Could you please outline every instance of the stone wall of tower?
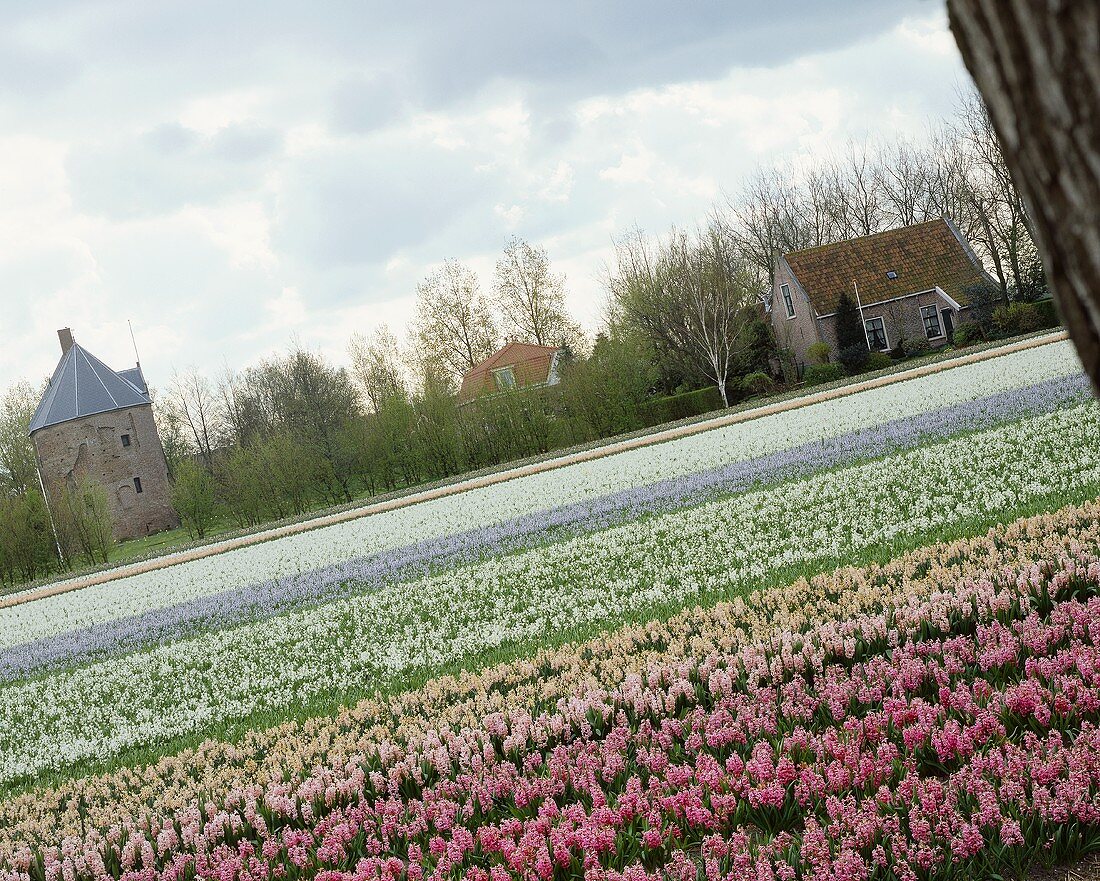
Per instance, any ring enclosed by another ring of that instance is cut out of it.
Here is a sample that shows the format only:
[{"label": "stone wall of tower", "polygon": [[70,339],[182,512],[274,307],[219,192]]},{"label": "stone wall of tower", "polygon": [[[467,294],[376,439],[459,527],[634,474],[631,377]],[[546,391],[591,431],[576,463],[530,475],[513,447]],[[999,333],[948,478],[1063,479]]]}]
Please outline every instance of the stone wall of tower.
[{"label": "stone wall of tower", "polygon": [[[150,405],[141,405],[76,419],[36,431],[32,436],[41,475],[49,494],[51,487],[63,485],[75,486],[83,477],[104,487],[110,504],[116,540],[122,540],[146,535],[180,526],[180,520],[172,506],[166,460]],[[140,481],[141,493],[137,492],[135,478]],[[129,445],[124,444],[123,435],[128,437]]]}]

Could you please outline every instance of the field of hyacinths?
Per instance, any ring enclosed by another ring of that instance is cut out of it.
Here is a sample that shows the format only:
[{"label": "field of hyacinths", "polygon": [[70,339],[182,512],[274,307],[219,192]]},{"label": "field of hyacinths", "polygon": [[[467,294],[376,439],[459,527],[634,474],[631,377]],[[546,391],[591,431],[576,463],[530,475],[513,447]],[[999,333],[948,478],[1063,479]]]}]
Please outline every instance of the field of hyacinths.
[{"label": "field of hyacinths", "polygon": [[584,880],[1009,878],[1100,850],[1100,413],[1068,344],[1057,343],[878,389],[0,610],[0,879],[357,879]]}]

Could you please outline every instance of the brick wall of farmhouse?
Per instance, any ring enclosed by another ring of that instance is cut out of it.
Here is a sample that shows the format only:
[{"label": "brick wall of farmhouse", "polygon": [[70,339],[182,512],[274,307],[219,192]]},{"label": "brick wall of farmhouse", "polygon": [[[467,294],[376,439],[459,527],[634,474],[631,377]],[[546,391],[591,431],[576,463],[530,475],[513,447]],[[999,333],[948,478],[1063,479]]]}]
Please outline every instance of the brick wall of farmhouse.
[{"label": "brick wall of farmhouse", "polygon": [[[145,535],[179,526],[180,521],[171,504],[167,466],[161,441],[155,425],[151,406],[143,405],[94,415],[47,427],[35,432],[32,438],[44,482],[48,488],[55,483],[75,482],[84,476],[106,488],[114,525],[115,538],[121,540]],[[134,477],[141,479],[142,493],[136,493]],[[129,435],[131,445],[123,446],[122,435]]]},{"label": "brick wall of farmhouse", "polygon": [[[942,312],[950,307],[942,297],[934,293],[924,293],[889,303],[867,305],[862,309],[865,321],[877,317],[883,318],[889,348],[896,348],[904,340],[925,339],[934,347],[950,343],[945,335],[929,339],[926,335],[923,318],[920,313],[922,307],[935,305],[940,319],[941,334],[946,334]],[[819,319],[822,338],[836,355],[835,315]],[[969,310],[964,309],[960,311],[950,310],[954,328],[969,321]]]},{"label": "brick wall of farmhouse", "polygon": [[[816,312],[801,287],[794,279],[785,261],[780,260],[775,273],[771,314],[772,325],[779,347],[792,350],[800,368],[807,363],[807,351],[809,346],[820,341]],[[795,313],[793,318],[788,317],[782,292],[782,284],[789,285]]]}]

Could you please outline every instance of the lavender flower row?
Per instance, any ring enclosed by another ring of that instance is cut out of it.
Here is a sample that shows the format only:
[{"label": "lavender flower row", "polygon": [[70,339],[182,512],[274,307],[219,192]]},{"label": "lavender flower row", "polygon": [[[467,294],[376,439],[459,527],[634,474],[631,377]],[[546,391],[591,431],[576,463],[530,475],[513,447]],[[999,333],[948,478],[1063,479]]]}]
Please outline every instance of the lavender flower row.
[{"label": "lavender flower row", "polygon": [[444,566],[456,566],[487,556],[520,550],[573,535],[601,530],[639,517],[700,503],[716,496],[801,477],[820,470],[915,447],[967,431],[980,429],[1020,417],[1046,412],[1084,398],[1089,388],[1084,375],[1057,378],[848,433],[716,468],[621,491],[448,536],[436,537],[373,555],[236,588],[109,622],[65,632],[9,649],[0,658],[0,682],[11,681],[40,670],[175,641],[197,631],[270,618],[294,608],[421,577]]}]

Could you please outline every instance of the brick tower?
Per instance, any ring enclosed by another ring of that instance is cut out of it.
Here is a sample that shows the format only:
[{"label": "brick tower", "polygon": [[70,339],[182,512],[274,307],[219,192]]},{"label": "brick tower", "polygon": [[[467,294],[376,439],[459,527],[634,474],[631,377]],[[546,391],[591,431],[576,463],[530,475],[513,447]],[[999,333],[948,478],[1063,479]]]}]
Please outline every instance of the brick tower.
[{"label": "brick tower", "polygon": [[180,526],[179,518],[172,506],[166,459],[152,413],[151,399],[140,366],[116,372],[75,342],[68,328],[57,331],[63,353],[30,423],[29,432],[35,450],[39,473],[48,496],[60,486],[74,487],[82,478],[100,484],[106,491],[117,541],[137,537]]}]

